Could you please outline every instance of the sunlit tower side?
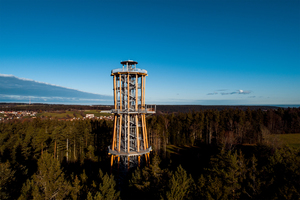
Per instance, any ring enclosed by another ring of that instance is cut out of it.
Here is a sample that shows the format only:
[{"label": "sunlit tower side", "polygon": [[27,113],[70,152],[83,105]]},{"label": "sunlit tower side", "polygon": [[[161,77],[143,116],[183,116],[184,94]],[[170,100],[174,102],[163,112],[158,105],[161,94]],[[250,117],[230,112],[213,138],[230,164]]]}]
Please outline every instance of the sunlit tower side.
[{"label": "sunlit tower side", "polygon": [[111,71],[111,76],[113,76],[114,106],[112,112],[114,115],[114,124],[112,145],[108,147],[109,154],[111,154],[111,168],[115,164],[120,168],[127,170],[132,167],[140,166],[141,163],[149,163],[150,153],[152,149],[150,145],[149,147],[146,125],[146,114],[152,114],[156,112],[156,105],[145,105],[145,79],[147,75],[147,70],[136,68],[138,62],[130,60],[127,61],[122,61],[123,68],[115,69]]}]

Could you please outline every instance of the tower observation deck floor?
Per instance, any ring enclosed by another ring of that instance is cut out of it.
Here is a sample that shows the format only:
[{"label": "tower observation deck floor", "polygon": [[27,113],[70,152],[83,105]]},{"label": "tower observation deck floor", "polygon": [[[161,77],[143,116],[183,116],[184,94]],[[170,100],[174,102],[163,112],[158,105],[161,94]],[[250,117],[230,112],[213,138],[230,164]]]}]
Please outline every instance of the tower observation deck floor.
[{"label": "tower observation deck floor", "polygon": [[140,152],[134,151],[127,152],[123,151],[120,151],[112,150],[110,145],[108,148],[108,153],[113,155],[124,156],[136,156],[143,155],[150,152],[151,150],[152,152],[152,148],[151,145],[148,149],[142,150],[138,151]]},{"label": "tower observation deck floor", "polygon": [[114,109],[113,109],[112,108],[111,113],[116,114],[153,114],[157,112],[154,110],[136,110],[130,111],[126,110]]}]

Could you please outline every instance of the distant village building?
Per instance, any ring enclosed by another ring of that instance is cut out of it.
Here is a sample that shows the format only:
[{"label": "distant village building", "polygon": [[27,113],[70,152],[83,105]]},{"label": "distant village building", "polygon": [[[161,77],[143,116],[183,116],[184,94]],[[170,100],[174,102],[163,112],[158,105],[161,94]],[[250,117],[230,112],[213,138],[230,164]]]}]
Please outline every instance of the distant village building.
[{"label": "distant village building", "polygon": [[94,114],[86,114],[86,118],[94,118]]},{"label": "distant village building", "polygon": [[111,113],[111,110],[102,110],[101,113]]}]

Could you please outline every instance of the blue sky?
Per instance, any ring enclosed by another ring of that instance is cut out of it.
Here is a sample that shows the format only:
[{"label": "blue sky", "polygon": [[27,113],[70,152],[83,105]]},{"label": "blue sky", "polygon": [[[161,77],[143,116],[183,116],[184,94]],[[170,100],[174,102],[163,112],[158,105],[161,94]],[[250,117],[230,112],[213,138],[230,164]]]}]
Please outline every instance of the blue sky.
[{"label": "blue sky", "polygon": [[0,0],[0,74],[10,74],[19,77],[103,95],[113,95],[110,70],[121,67],[120,61],[131,59],[139,62],[138,67],[148,71],[146,86],[146,102],[160,104],[250,105],[261,104],[300,104],[300,1],[253,0],[237,0],[227,1],[223,0],[151,1],[140,0],[136,1],[92,0],[83,1],[63,0],[19,0]]}]

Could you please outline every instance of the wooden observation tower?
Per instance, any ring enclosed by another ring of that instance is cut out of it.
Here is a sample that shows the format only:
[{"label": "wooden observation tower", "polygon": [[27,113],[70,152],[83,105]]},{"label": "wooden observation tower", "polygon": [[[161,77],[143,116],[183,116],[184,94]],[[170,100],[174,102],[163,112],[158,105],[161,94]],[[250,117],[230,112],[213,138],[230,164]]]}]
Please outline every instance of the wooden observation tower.
[{"label": "wooden observation tower", "polygon": [[121,62],[122,68],[112,70],[111,75],[113,78],[114,104],[114,108],[112,112],[114,115],[114,124],[112,145],[108,147],[108,151],[111,156],[111,168],[114,164],[126,171],[130,168],[138,166],[142,163],[149,163],[149,155],[152,148],[149,146],[148,141],[146,125],[146,114],[152,114],[156,112],[156,105],[145,105],[145,79],[147,75],[147,70],[136,68],[138,62],[130,60]]}]

